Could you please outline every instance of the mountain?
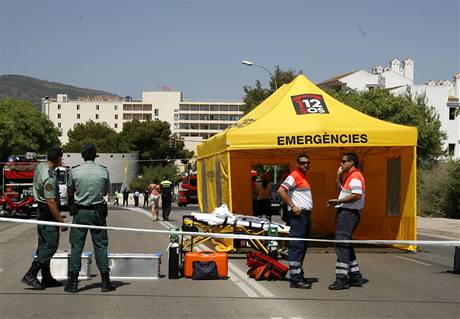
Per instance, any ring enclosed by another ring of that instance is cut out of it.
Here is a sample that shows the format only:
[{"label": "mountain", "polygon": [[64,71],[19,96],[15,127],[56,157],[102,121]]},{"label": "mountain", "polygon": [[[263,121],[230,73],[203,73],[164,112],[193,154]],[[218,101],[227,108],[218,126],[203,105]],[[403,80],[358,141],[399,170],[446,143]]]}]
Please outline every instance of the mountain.
[{"label": "mountain", "polygon": [[57,94],[68,94],[69,99],[77,99],[78,97],[95,96],[118,96],[108,92],[77,87],[55,82],[50,82],[26,76],[18,75],[0,75],[0,99],[8,97],[21,100],[30,100],[36,105],[40,103],[42,98],[46,96],[50,98],[55,98]]}]

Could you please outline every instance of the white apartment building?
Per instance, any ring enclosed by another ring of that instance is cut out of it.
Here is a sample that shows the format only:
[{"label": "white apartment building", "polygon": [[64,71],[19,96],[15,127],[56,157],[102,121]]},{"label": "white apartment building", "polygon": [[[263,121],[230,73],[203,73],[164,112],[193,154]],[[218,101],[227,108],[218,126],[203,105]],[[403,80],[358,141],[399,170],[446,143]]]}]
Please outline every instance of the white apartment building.
[{"label": "white apartment building", "polygon": [[456,111],[460,108],[459,97],[460,99],[460,73],[453,76],[453,81],[430,81],[423,85],[418,85],[414,84],[414,60],[408,59],[402,62],[397,59],[393,59],[389,62],[390,66],[385,68],[379,65],[375,66],[370,72],[364,70],[360,70],[336,76],[317,85],[323,88],[330,88],[339,91],[349,88],[357,90],[368,90],[377,87],[384,88],[397,95],[403,95],[408,87],[414,95],[426,94],[427,104],[435,108],[438,113],[441,124],[441,130],[445,131],[448,137],[444,142],[444,147],[448,150],[448,154],[455,158],[460,158],[460,116],[455,116]]},{"label": "white apartment building", "polygon": [[42,110],[54,124],[58,128],[62,130],[61,140],[63,144],[68,142],[67,132],[78,123],[84,123],[90,120],[97,122],[105,122],[117,132],[122,131],[124,123],[135,119],[142,121],[151,120],[166,121],[170,123],[171,131],[184,140],[186,148],[190,150],[196,150],[197,144],[237,122],[243,115],[242,108],[245,104],[241,102],[224,102],[184,101],[181,92],[175,91],[150,91],[142,93],[142,101],[135,101],[128,97],[124,98],[110,97],[89,97],[70,100],[67,94],[57,94],[56,99],[42,98]]}]

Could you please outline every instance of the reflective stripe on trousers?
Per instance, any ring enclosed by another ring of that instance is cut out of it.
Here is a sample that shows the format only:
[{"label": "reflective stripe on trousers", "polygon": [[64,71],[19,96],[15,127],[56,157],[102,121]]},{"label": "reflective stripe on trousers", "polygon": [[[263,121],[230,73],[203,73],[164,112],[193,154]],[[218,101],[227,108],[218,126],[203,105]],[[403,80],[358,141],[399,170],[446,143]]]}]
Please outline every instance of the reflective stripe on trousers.
[{"label": "reflective stripe on trousers", "polygon": [[[354,249],[351,244],[337,243],[336,248],[337,261],[336,266],[336,278],[341,279],[346,279],[350,274],[350,277],[361,277],[361,275]],[[360,214],[358,210],[351,210],[344,208],[338,208],[336,215],[336,233],[335,240],[351,240],[353,232],[359,224],[360,218]]]},{"label": "reflective stripe on trousers", "polygon": [[[289,241],[288,261],[290,273],[290,280],[296,282],[302,280],[303,276],[303,263],[307,250],[307,242],[299,241]],[[308,238],[309,236],[311,224],[310,213],[302,213],[298,216],[290,216],[290,221],[291,229],[290,227],[289,237],[304,238]]]}]

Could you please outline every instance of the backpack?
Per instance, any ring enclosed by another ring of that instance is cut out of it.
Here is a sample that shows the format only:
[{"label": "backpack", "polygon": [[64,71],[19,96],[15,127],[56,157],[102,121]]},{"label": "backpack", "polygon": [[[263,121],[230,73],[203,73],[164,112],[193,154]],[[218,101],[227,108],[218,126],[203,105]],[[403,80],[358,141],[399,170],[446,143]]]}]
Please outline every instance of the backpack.
[{"label": "backpack", "polygon": [[257,251],[251,251],[247,256],[247,266],[250,268],[247,273],[250,277],[256,280],[284,280],[286,275],[288,271],[288,267],[282,264],[276,260],[264,254]]}]

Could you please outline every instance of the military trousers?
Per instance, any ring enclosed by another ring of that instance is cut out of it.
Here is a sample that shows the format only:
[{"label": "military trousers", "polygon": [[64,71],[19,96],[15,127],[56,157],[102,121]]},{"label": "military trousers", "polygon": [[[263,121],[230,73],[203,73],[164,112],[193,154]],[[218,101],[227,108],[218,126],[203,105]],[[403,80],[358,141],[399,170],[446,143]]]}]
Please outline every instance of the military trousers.
[{"label": "military trousers", "polygon": [[[36,253],[36,257],[35,261],[41,265],[45,264],[49,264],[51,259],[57,250],[59,245],[60,233],[60,228],[57,226],[41,225],[37,225],[38,243]],[[40,205],[38,211],[37,219],[47,221],[55,221],[54,218],[46,205]]]},{"label": "military trousers", "polygon": [[60,232],[59,227],[55,226],[43,225],[37,225],[38,241],[38,246],[36,252],[36,257],[35,261],[41,265],[48,264],[53,256],[56,252],[58,248],[59,244]]},{"label": "military trousers", "polygon": [[[81,257],[84,247],[88,230],[87,228],[76,228],[72,227],[70,231],[69,240],[71,244],[71,253],[69,263],[69,272],[79,272],[81,269]],[[106,230],[93,229],[89,229],[91,236],[97,266],[100,272],[110,272],[107,249],[108,243],[108,235]],[[106,226],[106,217],[98,217],[94,209],[82,209],[80,208],[77,215],[73,216],[73,224],[77,224],[101,226]]]}]

